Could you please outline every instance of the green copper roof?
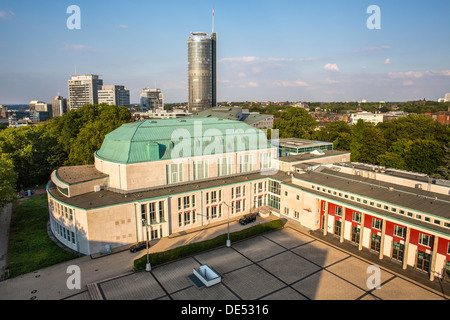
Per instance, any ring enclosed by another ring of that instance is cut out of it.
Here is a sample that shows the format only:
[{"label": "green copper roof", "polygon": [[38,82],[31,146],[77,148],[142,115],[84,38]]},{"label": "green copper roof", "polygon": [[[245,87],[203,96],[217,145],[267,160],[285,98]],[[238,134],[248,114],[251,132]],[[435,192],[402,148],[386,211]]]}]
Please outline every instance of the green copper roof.
[{"label": "green copper roof", "polygon": [[160,119],[152,119],[125,124],[112,132],[107,134],[101,147],[96,153],[96,157],[102,160],[125,164],[154,161],[205,155],[226,153],[239,151],[263,149],[271,148],[264,133],[242,122],[210,117],[206,118]]}]

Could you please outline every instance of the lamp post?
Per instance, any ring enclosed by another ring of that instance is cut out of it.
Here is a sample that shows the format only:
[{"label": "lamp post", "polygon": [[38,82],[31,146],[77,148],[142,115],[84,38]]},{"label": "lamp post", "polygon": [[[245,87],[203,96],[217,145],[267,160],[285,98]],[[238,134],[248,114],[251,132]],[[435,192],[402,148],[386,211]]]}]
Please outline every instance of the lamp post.
[{"label": "lamp post", "polygon": [[146,236],[147,240],[146,243],[147,259],[146,270],[147,272],[151,271],[151,265],[149,261],[149,256],[148,237],[148,229],[149,225],[145,222],[145,219],[142,219],[142,224],[147,228],[146,232]]},{"label": "lamp post", "polygon": [[226,242],[226,246],[229,247],[231,246],[230,236],[229,223],[229,213],[230,207],[226,202],[222,202],[227,206],[228,220],[228,237]]}]

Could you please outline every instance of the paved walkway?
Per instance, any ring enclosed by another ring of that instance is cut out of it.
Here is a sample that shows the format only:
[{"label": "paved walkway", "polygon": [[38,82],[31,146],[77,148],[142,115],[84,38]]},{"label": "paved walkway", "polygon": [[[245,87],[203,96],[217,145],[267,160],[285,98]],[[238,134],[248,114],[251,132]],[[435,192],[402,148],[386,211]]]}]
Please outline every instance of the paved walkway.
[{"label": "paved walkway", "polygon": [[[431,289],[384,268],[380,268],[380,287],[376,289],[368,279],[372,273],[367,273],[372,263],[323,242],[288,225],[287,227],[232,244],[231,248],[223,247],[190,256],[170,263],[155,267],[149,272],[144,271],[131,273],[89,284],[88,290],[66,298],[72,300],[86,299],[107,300],[206,300],[212,301],[223,300],[389,300],[441,300],[448,299],[441,292]],[[198,285],[190,278],[194,269],[203,264],[207,264],[222,276],[222,282],[210,288]]]},{"label": "paved walkway", "polygon": [[4,275],[6,264],[6,258],[8,246],[9,233],[11,217],[12,209],[12,204],[8,203],[2,210],[0,207],[0,281],[4,280]]},{"label": "paved walkway", "polygon": [[[135,254],[126,250],[103,256],[87,256],[11,279],[0,282],[0,300],[26,299],[55,300],[59,299],[78,300],[154,299],[161,300],[249,300],[261,299],[286,300],[371,299],[404,299],[437,300],[448,299],[447,291],[433,286],[434,283],[423,284],[413,278],[407,278],[385,266],[380,266],[381,289],[369,288],[367,284],[368,275],[368,267],[378,263],[364,258],[322,239],[294,224],[288,222],[285,228],[231,244],[231,248],[222,247],[159,266],[154,266],[150,272],[133,272],[133,260],[145,254],[145,250]],[[209,228],[152,242],[151,252],[161,251],[192,242],[205,240],[226,232],[227,223]],[[200,288],[188,277],[202,264],[208,264],[218,272],[223,278],[221,283],[211,288]],[[70,275],[67,268],[73,264],[81,269],[81,289],[71,289],[67,288],[67,281]],[[230,232],[245,228],[233,220],[230,224]],[[419,278],[424,275],[417,273]],[[257,223],[264,220],[259,218]]]}]

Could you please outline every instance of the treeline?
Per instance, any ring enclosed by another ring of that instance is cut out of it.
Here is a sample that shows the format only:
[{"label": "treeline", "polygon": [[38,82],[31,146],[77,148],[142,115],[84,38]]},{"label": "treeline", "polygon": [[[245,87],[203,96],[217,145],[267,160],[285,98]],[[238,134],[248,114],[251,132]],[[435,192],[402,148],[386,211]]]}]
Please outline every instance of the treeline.
[{"label": "treeline", "polygon": [[78,110],[73,110],[60,117],[56,117],[40,125],[5,129],[0,131],[0,205],[10,201],[14,198],[15,190],[19,190],[45,183],[49,180],[51,172],[62,165],[73,165],[92,164],[94,160],[93,154],[100,148],[106,134],[131,120],[131,115],[127,107],[103,104],[89,104]]},{"label": "treeline", "polygon": [[281,114],[280,119],[275,121],[274,128],[279,130],[280,138],[294,137],[332,142],[335,150],[345,150],[351,152],[351,161],[360,162],[428,174],[435,178],[442,179],[450,179],[450,126],[438,122],[429,116],[413,114],[390,121],[379,123],[375,125],[359,120],[353,127],[343,121],[332,122],[317,130],[318,122],[305,110],[297,108],[288,108]]}]

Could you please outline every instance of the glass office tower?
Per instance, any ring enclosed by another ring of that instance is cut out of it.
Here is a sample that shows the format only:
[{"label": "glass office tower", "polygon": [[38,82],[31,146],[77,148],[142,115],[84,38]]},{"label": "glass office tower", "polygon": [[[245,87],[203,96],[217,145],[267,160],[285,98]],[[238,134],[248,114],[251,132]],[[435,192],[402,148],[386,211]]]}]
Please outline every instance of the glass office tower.
[{"label": "glass office tower", "polygon": [[208,108],[216,107],[217,102],[217,84],[216,37],[215,31],[210,34],[198,32],[192,32],[190,37],[188,39],[188,82],[189,112],[198,112]]}]

